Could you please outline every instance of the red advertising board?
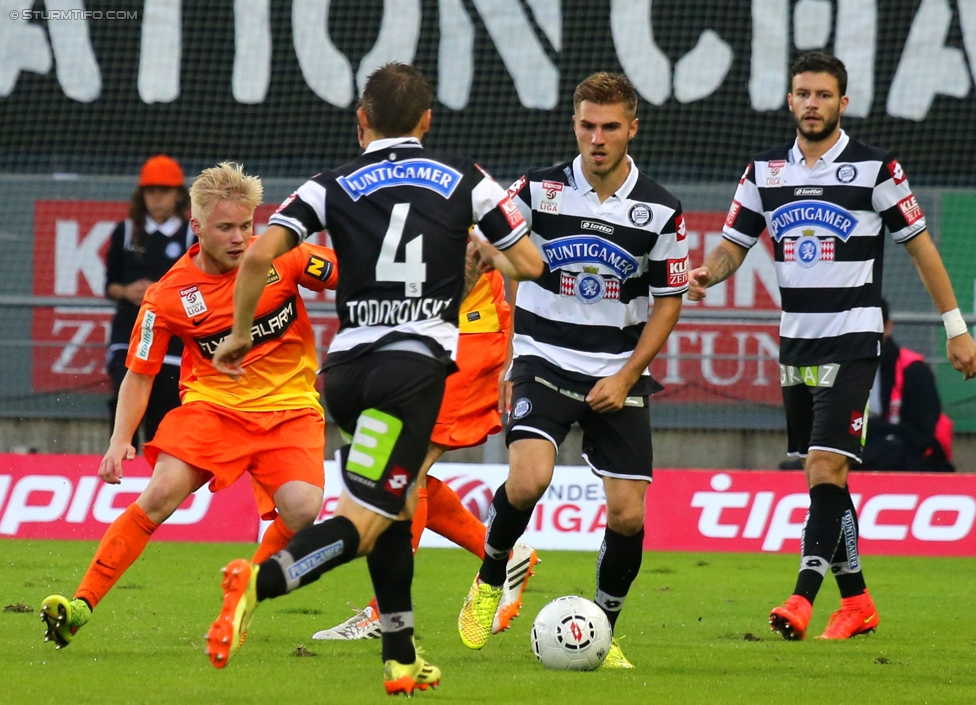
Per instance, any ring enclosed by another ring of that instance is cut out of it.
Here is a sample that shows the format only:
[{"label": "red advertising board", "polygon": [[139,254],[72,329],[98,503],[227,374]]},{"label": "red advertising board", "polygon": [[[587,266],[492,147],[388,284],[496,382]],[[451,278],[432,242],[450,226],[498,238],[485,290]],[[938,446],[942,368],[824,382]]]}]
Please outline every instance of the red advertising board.
[{"label": "red advertising board", "polygon": [[[746,402],[778,405],[782,403],[779,383],[778,354],[778,318],[768,323],[756,323],[734,318],[735,312],[763,310],[780,311],[780,302],[771,242],[764,236],[751,251],[736,274],[728,280],[708,289],[703,302],[684,301],[684,312],[695,310],[721,311],[730,317],[722,320],[693,320],[683,317],[669,338],[664,349],[650,367],[653,376],[665,385],[665,390],[654,397],[656,403],[685,402],[724,404]],[[701,265],[706,254],[721,241],[726,213],[685,212],[690,269]]]},{"label": "red advertising board", "polygon": [[[35,202],[35,232],[33,274],[33,294],[40,297],[97,298],[105,295],[105,257],[115,225],[126,217],[129,205],[124,202],[39,200]],[[108,393],[110,386],[105,372],[106,350],[114,309],[108,301],[105,306],[88,307],[66,306],[34,309],[31,336],[35,349],[32,372],[32,387],[35,392],[82,390],[88,393]],[[334,314],[315,313],[310,315],[318,349],[324,350],[338,328],[338,321]],[[256,209],[256,232],[264,231],[275,205],[264,205]],[[334,301],[334,292],[317,293],[302,289],[304,301]],[[313,244],[324,238],[320,234],[309,239]]]},{"label": "red advertising board", "polygon": [[[132,503],[147,485],[151,471],[142,456],[124,465],[125,476],[119,485],[108,485],[96,477],[100,455],[32,455],[0,454],[0,538],[100,540],[110,523]],[[259,520],[249,477],[243,477],[230,488],[214,494],[205,486],[192,495],[180,507],[153,535],[153,539],[166,541],[247,542],[256,540]]]},{"label": "red advertising board", "polygon": [[[802,472],[673,470],[655,470],[654,480],[646,499],[645,550],[760,552],[798,552],[800,534],[810,499]],[[869,555],[976,556],[976,475],[963,475],[851,472],[849,484],[859,519],[861,552]]]}]

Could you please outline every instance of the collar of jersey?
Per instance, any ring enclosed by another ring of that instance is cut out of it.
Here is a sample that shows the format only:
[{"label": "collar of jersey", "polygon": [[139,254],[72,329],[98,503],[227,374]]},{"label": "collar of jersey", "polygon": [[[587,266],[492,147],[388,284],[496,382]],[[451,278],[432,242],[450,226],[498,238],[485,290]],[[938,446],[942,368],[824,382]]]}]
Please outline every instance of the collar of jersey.
[{"label": "collar of jersey", "polygon": [[[842,128],[838,141],[819,159],[826,164],[830,164],[836,161],[836,160],[849,144],[850,138]],[[792,146],[793,163],[798,164],[804,164],[803,155],[799,147],[797,138]]]},{"label": "collar of jersey", "polygon": [[[630,171],[627,178],[618,190],[613,194],[621,200],[628,198],[635,185],[638,178],[638,169],[629,154],[625,156],[630,166]],[[585,177],[582,168],[582,156],[578,155],[573,161],[573,168],[574,178],[581,194],[585,194],[594,190]]]},{"label": "collar of jersey", "polygon": [[183,220],[174,215],[162,224],[156,222],[154,219],[147,215],[146,218],[145,229],[147,233],[153,233],[160,232],[168,237],[173,237],[179,231],[183,224]]},{"label": "collar of jersey", "polygon": [[397,137],[393,138],[385,138],[372,141],[364,151],[365,155],[373,152],[390,148],[395,146],[399,146],[417,148],[422,148],[420,141],[415,137]]}]

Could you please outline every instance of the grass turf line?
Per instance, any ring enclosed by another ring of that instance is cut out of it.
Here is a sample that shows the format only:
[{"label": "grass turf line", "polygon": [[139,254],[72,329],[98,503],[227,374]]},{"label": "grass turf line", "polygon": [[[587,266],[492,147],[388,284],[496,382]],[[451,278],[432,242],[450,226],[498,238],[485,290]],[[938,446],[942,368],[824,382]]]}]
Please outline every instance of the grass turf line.
[{"label": "grass turf line", "polygon": [[[419,644],[444,673],[442,688],[416,697],[454,703],[602,702],[607,703],[787,703],[835,696],[858,703],[976,703],[976,669],[971,665],[976,636],[970,615],[975,559],[866,557],[866,575],[881,616],[879,633],[845,642],[783,642],[765,624],[769,609],[789,595],[798,559],[791,555],[648,553],[618,625],[626,655],[638,666],[633,672],[549,673],[537,663],[528,644],[532,617],[550,600],[569,593],[593,597],[595,553],[547,551],[526,594],[522,617],[478,653],[463,648],[456,633],[456,616],[478,563],[461,550],[425,549],[417,554],[414,595]],[[261,604],[245,645],[224,671],[213,670],[204,654],[204,634],[220,608],[219,568],[232,558],[251,555],[253,545],[151,543],[66,650],[43,643],[43,627],[36,613],[43,598],[53,593],[71,594],[94,553],[93,542],[0,541],[0,605],[29,605],[30,612],[0,611],[0,701],[7,703],[152,703],[385,702],[378,642],[315,642],[312,633],[349,617],[346,601],[366,604],[371,594],[365,561],[355,561],[294,594]],[[840,598],[829,575],[814,612],[810,636],[819,634]]]}]

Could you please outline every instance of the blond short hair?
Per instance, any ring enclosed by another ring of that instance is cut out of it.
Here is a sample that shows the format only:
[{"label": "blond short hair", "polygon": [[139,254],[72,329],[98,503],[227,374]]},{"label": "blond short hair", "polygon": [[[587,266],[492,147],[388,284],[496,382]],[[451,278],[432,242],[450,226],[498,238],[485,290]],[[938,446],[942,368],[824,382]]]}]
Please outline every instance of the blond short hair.
[{"label": "blond short hair", "polygon": [[191,216],[203,223],[212,211],[217,200],[232,199],[253,210],[262,202],[263,186],[259,177],[245,174],[242,165],[234,162],[222,162],[216,166],[203,170],[193,183],[189,191],[191,200]]},{"label": "blond short hair", "polygon": [[605,105],[622,104],[629,119],[633,120],[636,116],[638,104],[638,97],[636,91],[626,75],[620,73],[604,72],[597,72],[584,79],[577,87],[574,93],[574,109],[577,113],[581,102],[586,101],[599,105]]}]

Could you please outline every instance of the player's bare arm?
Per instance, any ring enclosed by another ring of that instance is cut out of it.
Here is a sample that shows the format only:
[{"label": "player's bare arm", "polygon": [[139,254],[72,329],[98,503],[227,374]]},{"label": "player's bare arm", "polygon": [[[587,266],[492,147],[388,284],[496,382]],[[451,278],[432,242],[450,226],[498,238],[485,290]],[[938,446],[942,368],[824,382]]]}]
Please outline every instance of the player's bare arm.
[{"label": "player's bare arm", "polygon": [[601,379],[587,395],[586,400],[595,411],[602,413],[617,411],[623,408],[629,392],[663,346],[680,316],[682,301],[681,296],[655,297],[652,312],[645,327],[629,360],[617,374]]},{"label": "player's bare arm", "polygon": [[244,255],[237,275],[234,299],[235,304],[234,323],[231,334],[221,342],[213,357],[213,366],[220,372],[238,378],[243,374],[242,361],[252,345],[251,329],[256,308],[267,281],[268,272],[275,258],[285,253],[297,245],[296,235],[290,230],[279,225],[271,225],[261,236],[252,239]]},{"label": "player's bare arm", "polygon": [[477,250],[473,246],[469,244],[465,264],[465,270],[464,291],[462,300],[467,298],[476,285],[481,276],[482,272],[477,254]]},{"label": "player's bare arm", "polygon": [[135,449],[131,444],[131,440],[141,421],[147,407],[155,376],[141,374],[128,370],[121,384],[114,427],[109,447],[100,463],[98,475],[104,482],[111,484],[119,484],[124,475],[122,465],[122,460],[132,460],[135,456]]},{"label": "player's bare arm", "polygon": [[699,301],[705,298],[705,289],[729,278],[740,267],[749,250],[724,238],[707,256],[702,265],[689,273],[689,290],[687,296],[690,301]]},{"label": "player's bare arm", "polygon": [[[941,314],[953,312],[958,315],[958,304],[947,272],[940,256],[928,232],[924,230],[906,243],[905,247],[915,264],[921,279]],[[968,329],[962,326],[959,333],[947,340],[947,357],[955,369],[963,373],[965,381],[976,377],[976,345]]]},{"label": "player's bare arm", "polygon": [[538,278],[543,273],[543,264],[541,256],[529,237],[523,237],[506,250],[500,251],[483,238],[473,234],[472,242],[477,250],[481,261],[490,263],[493,268],[499,271],[510,280],[519,281],[525,281]]}]

